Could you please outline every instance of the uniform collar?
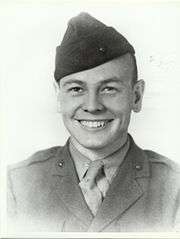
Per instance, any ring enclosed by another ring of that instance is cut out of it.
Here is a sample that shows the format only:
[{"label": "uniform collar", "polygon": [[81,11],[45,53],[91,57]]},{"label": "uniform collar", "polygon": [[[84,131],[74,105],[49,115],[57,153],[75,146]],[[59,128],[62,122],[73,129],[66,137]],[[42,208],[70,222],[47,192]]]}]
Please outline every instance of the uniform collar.
[{"label": "uniform collar", "polygon": [[[124,161],[126,161],[125,159],[128,158],[126,157],[131,158],[132,165],[134,170],[133,173],[135,178],[148,177],[150,176],[150,169],[149,162],[146,155],[144,151],[136,145],[132,137],[128,133],[129,139],[129,149],[126,155]],[[77,173],[73,173],[76,172],[76,168],[70,152],[69,149],[69,143],[70,145],[69,139],[68,139],[64,147],[58,149],[56,152],[54,156],[54,164],[53,162],[51,173],[52,171],[52,175],[59,175],[64,176],[68,175],[75,176],[77,179]]]},{"label": "uniform collar", "polygon": [[[120,148],[113,153],[103,159],[97,159],[103,161],[105,166],[104,167],[105,174],[109,182],[111,182],[115,175],[117,170],[124,159],[125,156],[129,148],[129,138],[128,138],[125,144]],[[80,152],[76,148],[70,141],[69,148],[70,152],[74,162],[80,182],[88,168],[91,161],[90,159],[85,156]]]}]

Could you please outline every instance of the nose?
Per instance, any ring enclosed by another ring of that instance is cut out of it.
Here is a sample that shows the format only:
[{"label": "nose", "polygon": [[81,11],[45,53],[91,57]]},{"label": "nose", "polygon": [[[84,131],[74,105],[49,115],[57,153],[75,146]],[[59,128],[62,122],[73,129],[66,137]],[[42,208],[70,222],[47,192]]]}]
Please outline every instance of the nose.
[{"label": "nose", "polygon": [[95,92],[89,92],[86,96],[84,101],[83,104],[83,110],[87,112],[93,113],[101,111],[104,109],[104,106],[99,98],[98,94]]}]

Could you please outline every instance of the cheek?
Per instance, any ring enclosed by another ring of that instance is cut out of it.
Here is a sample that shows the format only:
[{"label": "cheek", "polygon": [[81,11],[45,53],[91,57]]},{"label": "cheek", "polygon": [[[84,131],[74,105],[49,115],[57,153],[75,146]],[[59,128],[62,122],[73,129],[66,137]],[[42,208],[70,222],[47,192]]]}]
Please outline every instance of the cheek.
[{"label": "cheek", "polygon": [[130,113],[132,109],[132,101],[131,97],[130,97],[127,95],[123,95],[121,96],[109,99],[107,99],[105,104],[109,111],[111,111],[114,115],[119,116],[121,116],[125,114],[125,115]]},{"label": "cheek", "polygon": [[80,100],[74,99],[71,98],[73,97],[62,97],[59,101],[59,103],[62,115],[72,115],[79,107],[81,105]]}]

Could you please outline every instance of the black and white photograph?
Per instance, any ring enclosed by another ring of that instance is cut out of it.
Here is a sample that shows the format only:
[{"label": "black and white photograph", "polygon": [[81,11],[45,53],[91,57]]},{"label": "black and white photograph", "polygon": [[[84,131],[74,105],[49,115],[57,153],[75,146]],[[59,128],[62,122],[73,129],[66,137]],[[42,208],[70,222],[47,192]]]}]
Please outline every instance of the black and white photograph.
[{"label": "black and white photograph", "polygon": [[156,1],[75,1],[22,1],[0,1],[0,23],[2,31],[0,83],[1,137],[1,237],[25,238],[31,236],[63,237],[64,233],[70,233],[68,238],[79,234],[79,238],[94,235],[98,238],[104,238],[109,235],[122,237],[140,235],[156,235],[180,237],[180,154],[179,150],[180,118],[180,2]]}]

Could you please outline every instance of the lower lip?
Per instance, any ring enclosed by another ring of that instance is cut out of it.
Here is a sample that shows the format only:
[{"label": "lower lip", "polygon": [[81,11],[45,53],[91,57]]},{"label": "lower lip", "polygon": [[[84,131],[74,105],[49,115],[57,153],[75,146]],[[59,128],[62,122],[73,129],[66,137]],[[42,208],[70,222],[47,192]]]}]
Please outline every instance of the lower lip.
[{"label": "lower lip", "polygon": [[111,121],[112,123],[112,120],[108,121],[107,120],[103,126],[94,127],[90,127],[86,125],[80,124],[82,123],[78,120],[76,120],[80,125],[82,128],[92,131],[98,131],[104,129],[108,126]]}]

